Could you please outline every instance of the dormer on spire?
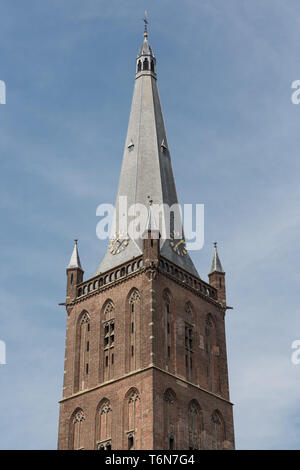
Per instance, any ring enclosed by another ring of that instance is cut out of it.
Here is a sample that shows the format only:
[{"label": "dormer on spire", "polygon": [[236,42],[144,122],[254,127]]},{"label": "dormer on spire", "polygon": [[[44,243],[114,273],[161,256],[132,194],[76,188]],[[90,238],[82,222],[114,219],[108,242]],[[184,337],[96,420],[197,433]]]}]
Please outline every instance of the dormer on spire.
[{"label": "dormer on spire", "polygon": [[148,200],[149,205],[148,212],[148,218],[143,238],[143,254],[144,266],[154,268],[152,267],[158,266],[158,263],[160,251],[160,233],[155,218],[152,203],[153,205],[153,201],[149,195]]},{"label": "dormer on spire", "polygon": [[146,227],[146,233],[150,235],[152,239],[158,239],[160,235],[159,232],[159,228],[157,223],[155,217],[153,209],[153,200],[148,196],[149,207],[148,210],[148,215]]}]

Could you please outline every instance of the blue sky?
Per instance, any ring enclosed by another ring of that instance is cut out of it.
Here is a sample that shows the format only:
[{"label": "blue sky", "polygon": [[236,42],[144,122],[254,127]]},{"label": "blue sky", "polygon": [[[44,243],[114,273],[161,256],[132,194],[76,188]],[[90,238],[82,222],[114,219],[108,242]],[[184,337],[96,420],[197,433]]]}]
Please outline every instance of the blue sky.
[{"label": "blue sky", "polygon": [[238,449],[298,449],[300,440],[300,367],[291,363],[291,342],[300,338],[299,286],[300,276],[299,233],[300,107],[291,103],[291,82],[300,78],[299,40],[300,22],[299,0],[151,0],[106,1],[100,0],[39,0],[15,1],[2,0],[0,11],[0,77],[7,85],[7,105],[0,105],[1,211],[1,295],[0,338],[7,344],[7,365],[0,365],[0,449],[54,449],[57,443],[58,405],[62,389],[65,331],[65,311],[58,305],[65,297],[65,269],[73,248],[73,239],[78,236],[81,260],[87,277],[94,273],[105,250],[105,244],[96,238],[96,207],[101,203],[115,200],[133,88],[136,54],[142,40],[144,10],[148,8],[150,17],[150,42],[157,58],[158,81],[180,202],[205,204],[205,246],[191,255],[201,275],[205,280],[212,257],[212,243],[217,239],[221,259],[227,274],[228,302],[235,309],[227,313],[227,340],[231,394],[234,407],[236,442]]}]

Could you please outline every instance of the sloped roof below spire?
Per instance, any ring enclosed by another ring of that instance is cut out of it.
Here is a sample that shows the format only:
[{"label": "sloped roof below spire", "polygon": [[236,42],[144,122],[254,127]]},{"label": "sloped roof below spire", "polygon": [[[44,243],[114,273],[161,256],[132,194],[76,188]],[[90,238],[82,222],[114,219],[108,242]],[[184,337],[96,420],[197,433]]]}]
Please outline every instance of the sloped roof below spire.
[{"label": "sloped roof below spire", "polygon": [[143,42],[143,43],[139,52],[139,56],[144,55],[150,55],[154,57],[154,55],[152,51],[152,49],[146,37],[145,38]]},{"label": "sloped roof below spire", "polygon": [[73,269],[78,268],[82,270],[82,268],[78,251],[77,242],[77,240],[75,240],[75,243],[72,255],[70,261],[69,266],[68,264],[67,269]]}]

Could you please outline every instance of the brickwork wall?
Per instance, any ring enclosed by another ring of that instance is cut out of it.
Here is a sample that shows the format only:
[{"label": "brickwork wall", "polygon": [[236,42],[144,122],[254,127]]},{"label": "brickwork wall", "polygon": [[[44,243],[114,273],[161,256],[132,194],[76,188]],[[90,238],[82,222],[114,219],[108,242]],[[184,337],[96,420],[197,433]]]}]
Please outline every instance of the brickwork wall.
[{"label": "brickwork wall", "polygon": [[[175,280],[157,268],[159,262],[156,243],[150,245],[150,240],[145,242],[144,268],[103,289],[67,305],[67,323],[63,399],[60,405],[60,416],[58,449],[80,448],[96,449],[100,441],[109,441],[113,449],[127,449],[130,444],[128,432],[134,432],[134,449],[165,449],[171,445],[178,449],[188,449],[191,444],[191,423],[188,411],[190,402],[194,400],[201,413],[196,416],[203,424],[196,437],[198,447],[207,449],[214,448],[214,433],[217,429],[211,417],[216,410],[224,421],[224,435],[218,445],[222,448],[234,448],[232,407],[229,395],[224,316],[226,311],[215,300],[204,297],[183,283]],[[187,327],[191,332],[188,357],[193,359],[187,369]],[[138,392],[134,402],[129,397],[132,387]],[[102,403],[106,403],[106,415],[102,414]],[[167,402],[164,397],[167,392],[172,398]],[[113,327],[104,328],[113,321]],[[134,419],[131,415],[134,406]]]}]

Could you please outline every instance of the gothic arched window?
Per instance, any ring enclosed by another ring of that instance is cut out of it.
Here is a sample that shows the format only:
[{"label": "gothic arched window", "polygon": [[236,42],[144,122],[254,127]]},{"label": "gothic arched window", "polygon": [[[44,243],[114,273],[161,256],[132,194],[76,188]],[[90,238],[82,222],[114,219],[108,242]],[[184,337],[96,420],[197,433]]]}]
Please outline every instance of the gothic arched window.
[{"label": "gothic arched window", "polygon": [[132,450],[136,448],[136,443],[139,438],[140,428],[141,413],[140,406],[140,392],[135,388],[131,388],[127,393],[125,397],[125,402],[124,404],[125,408],[124,412],[125,420],[125,431],[127,438],[127,443],[126,447],[128,450]]},{"label": "gothic arched window", "polygon": [[168,366],[171,359],[172,347],[172,333],[171,312],[171,300],[168,289],[163,292],[163,301],[164,307],[163,305],[164,313],[165,334],[165,338],[166,352],[165,350],[166,363]]},{"label": "gothic arched window", "polygon": [[212,423],[212,439],[213,449],[223,449],[223,443],[225,439],[225,425],[223,417],[219,410],[215,410],[212,415],[211,419]]},{"label": "gothic arched window", "polygon": [[83,389],[87,387],[88,381],[89,367],[90,325],[90,317],[88,313],[84,310],[78,318],[76,329],[75,346],[75,363],[74,386],[74,391],[76,392]]},{"label": "gothic arched window", "polygon": [[191,317],[193,312],[191,303],[189,302],[188,301],[185,305],[185,311],[189,318],[190,317]]},{"label": "gothic arched window", "polygon": [[79,450],[83,449],[83,434],[82,432],[83,422],[85,419],[85,415],[82,409],[81,408],[77,408],[73,413],[71,417],[70,423],[69,442],[69,449],[74,450]]},{"label": "gothic arched window", "polygon": [[110,450],[111,448],[112,419],[112,410],[110,402],[108,399],[104,398],[100,403],[97,408],[96,417],[96,449],[101,450]]},{"label": "gothic arched window", "polygon": [[142,66],[141,61],[140,59],[138,62],[137,72],[138,70],[138,72],[141,71]]},{"label": "gothic arched window", "polygon": [[164,430],[167,442],[167,449],[171,450],[175,449],[176,442],[175,435],[175,425],[177,421],[176,393],[170,388],[165,391],[163,398],[164,402]]},{"label": "gothic arched window", "polygon": [[200,449],[200,443],[201,433],[203,429],[202,412],[199,404],[197,400],[193,400],[189,403],[188,412],[188,417],[189,439],[189,449],[192,450]]},{"label": "gothic arched window", "polygon": [[154,60],[151,60],[151,71],[154,72],[155,70],[154,64]]},{"label": "gothic arched window", "polygon": [[104,305],[103,312],[103,353],[103,379],[106,381],[113,377],[114,373],[114,364],[115,360],[114,355],[115,333],[115,307],[112,301],[108,300]]},{"label": "gothic arched window", "polygon": [[127,341],[126,351],[127,359],[127,370],[135,370],[138,368],[139,352],[139,342],[140,340],[138,332],[140,324],[140,294],[137,289],[133,289],[130,294],[128,302],[127,311],[129,310],[127,317],[129,325],[128,324],[127,333],[128,334]]},{"label": "gothic arched window", "polygon": [[149,61],[146,57],[143,63],[143,70],[149,70]]},{"label": "gothic arched window", "polygon": [[217,336],[215,322],[210,312],[206,317],[205,330],[205,346],[207,357],[207,376],[208,388],[212,391],[217,393],[221,391],[221,387],[219,371],[219,348],[217,344]]},{"label": "gothic arched window", "polygon": [[191,324],[185,323],[185,353],[186,373],[187,379],[190,380],[192,379],[193,359],[193,327]]}]

